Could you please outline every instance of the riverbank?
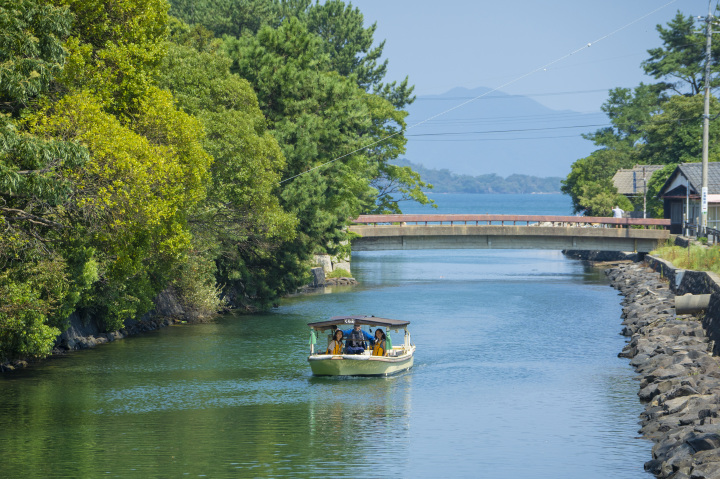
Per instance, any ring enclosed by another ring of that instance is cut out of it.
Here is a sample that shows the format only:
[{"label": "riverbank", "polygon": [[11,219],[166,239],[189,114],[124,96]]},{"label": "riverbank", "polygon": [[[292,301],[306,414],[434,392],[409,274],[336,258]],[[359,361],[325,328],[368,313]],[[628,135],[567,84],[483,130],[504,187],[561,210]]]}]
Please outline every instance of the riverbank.
[{"label": "riverbank", "polygon": [[[641,416],[641,435],[655,443],[652,449],[652,459],[645,463],[645,469],[660,478],[687,479],[720,478],[720,420],[717,415],[720,402],[720,372],[717,359],[713,354],[715,343],[706,332],[713,336],[713,311],[709,311],[703,321],[690,315],[675,315],[674,295],[690,288],[697,294],[702,290],[701,273],[689,275],[686,282],[683,273],[679,281],[675,270],[670,274],[671,265],[648,256],[645,263],[631,263],[619,264],[605,271],[611,283],[623,296],[623,334],[631,339],[619,355],[630,359],[630,363],[641,376],[638,397],[647,405]],[[662,272],[651,269],[648,264]]]},{"label": "riverbank", "polygon": [[[201,317],[192,311],[186,310],[179,302],[177,296],[172,288],[168,288],[157,296],[154,302],[155,308],[138,320],[134,319],[126,320],[123,328],[116,331],[106,332],[101,324],[92,318],[82,318],[74,312],[68,319],[69,327],[57,337],[52,351],[49,357],[64,355],[74,351],[87,349],[118,340],[177,324],[206,322],[213,317]],[[314,277],[313,282],[287,297],[324,292],[326,287],[339,286],[353,286],[359,284],[353,277],[325,278],[322,268],[314,268]],[[47,358],[24,358],[11,361],[0,363],[0,373],[13,371],[24,368]]]}]

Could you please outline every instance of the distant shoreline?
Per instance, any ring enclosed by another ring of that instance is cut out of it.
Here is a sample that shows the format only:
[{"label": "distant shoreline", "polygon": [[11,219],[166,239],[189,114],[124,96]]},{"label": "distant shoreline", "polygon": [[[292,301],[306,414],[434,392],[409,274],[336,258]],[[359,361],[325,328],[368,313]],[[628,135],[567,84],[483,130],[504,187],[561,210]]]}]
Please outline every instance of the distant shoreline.
[{"label": "distant shoreline", "polygon": [[413,163],[406,159],[400,159],[392,162],[398,166],[410,168],[420,175],[423,182],[433,186],[432,190],[425,191],[426,193],[431,191],[449,193],[486,194],[561,194],[562,177],[539,177],[522,174],[513,174],[504,178],[494,173],[475,176],[466,174],[459,174],[446,169],[435,169],[427,168],[420,164]]},{"label": "distant shoreline", "polygon": [[507,195],[560,195],[564,194],[560,191],[548,192],[533,192],[525,193],[503,192],[475,192],[453,191],[445,191],[427,190],[423,190],[424,193],[429,194],[436,194],[440,195],[449,194],[466,194],[470,195],[475,194],[483,195],[487,194],[492,195],[492,194]]}]

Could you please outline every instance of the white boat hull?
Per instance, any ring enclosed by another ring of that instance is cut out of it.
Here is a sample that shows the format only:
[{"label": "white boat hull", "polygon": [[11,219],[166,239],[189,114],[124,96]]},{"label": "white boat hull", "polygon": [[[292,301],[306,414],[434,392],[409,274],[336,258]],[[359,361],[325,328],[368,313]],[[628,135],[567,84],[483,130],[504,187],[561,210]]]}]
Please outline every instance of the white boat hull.
[{"label": "white boat hull", "polygon": [[317,376],[388,376],[408,369],[413,366],[414,347],[404,354],[396,356],[344,355],[310,355],[308,359],[313,374]]}]

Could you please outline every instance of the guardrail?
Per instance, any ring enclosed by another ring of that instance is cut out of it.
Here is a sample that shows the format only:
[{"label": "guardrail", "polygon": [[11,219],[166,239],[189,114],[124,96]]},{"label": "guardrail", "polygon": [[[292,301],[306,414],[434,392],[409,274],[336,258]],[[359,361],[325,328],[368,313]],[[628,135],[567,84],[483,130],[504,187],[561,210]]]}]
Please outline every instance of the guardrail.
[{"label": "guardrail", "polygon": [[469,224],[501,225],[510,224],[515,225],[519,223],[527,225],[593,227],[638,227],[666,229],[670,227],[670,219],[626,218],[563,216],[522,215],[467,214],[466,214],[390,214],[386,215],[362,215],[352,221],[353,224],[370,224],[374,225],[398,223],[403,224],[411,223],[428,225],[439,224]]},{"label": "guardrail", "polygon": [[704,228],[704,235],[703,233],[703,229],[701,225],[693,223],[687,223],[687,222],[683,224],[683,230],[686,236],[705,237],[707,238],[707,245],[716,244],[720,241],[720,230],[715,228],[707,227]]}]

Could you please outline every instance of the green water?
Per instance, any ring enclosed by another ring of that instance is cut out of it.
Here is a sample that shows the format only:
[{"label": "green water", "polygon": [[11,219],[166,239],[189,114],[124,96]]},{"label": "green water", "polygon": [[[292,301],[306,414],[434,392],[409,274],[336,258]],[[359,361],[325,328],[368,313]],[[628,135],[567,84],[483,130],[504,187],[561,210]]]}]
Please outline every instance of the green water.
[{"label": "green water", "polygon": [[[362,285],[283,301],[281,307],[265,315],[226,316],[211,324],[173,327],[47,361],[30,369],[0,377],[0,478],[98,477],[448,477],[527,478],[649,478],[642,466],[650,457],[651,443],[636,438],[641,405],[637,398],[638,382],[627,361],[616,357],[626,341],[621,335],[619,295],[607,285],[603,274],[552,251],[484,251],[460,250],[366,253],[353,255],[353,272]],[[410,320],[413,340],[417,347],[415,366],[409,372],[390,378],[314,378],[307,365],[308,322],[340,314],[368,314]]]},{"label": "green water", "polygon": [[[622,346],[617,293],[606,285],[601,274],[552,252],[432,252],[358,254],[353,263],[362,287],[288,300],[278,309],[266,315],[224,317],[212,324],[173,327],[51,360],[39,366],[0,378],[0,477],[358,477],[424,477],[451,474],[462,477],[645,477],[641,464],[649,458],[650,443],[635,438],[640,405],[636,398],[637,384],[625,360],[615,357]],[[410,372],[392,378],[312,378],[307,363],[307,322],[342,313],[380,314],[412,321],[413,340],[417,346],[416,365]]]}]

